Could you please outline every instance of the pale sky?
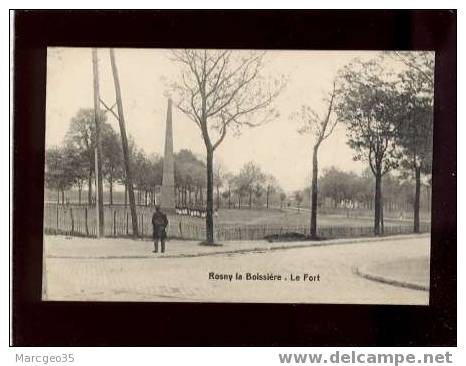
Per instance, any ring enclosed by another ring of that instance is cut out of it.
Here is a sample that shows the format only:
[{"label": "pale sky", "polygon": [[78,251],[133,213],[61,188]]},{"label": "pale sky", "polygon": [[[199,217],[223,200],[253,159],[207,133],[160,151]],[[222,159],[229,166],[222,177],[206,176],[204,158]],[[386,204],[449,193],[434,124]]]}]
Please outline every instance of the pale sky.
[{"label": "pale sky", "polygon": [[[308,104],[320,113],[325,107],[321,98],[329,91],[337,70],[355,57],[374,57],[376,52],[330,51],[269,51],[266,56],[267,62],[264,73],[288,75],[289,80],[287,86],[274,104],[281,114],[278,119],[257,128],[244,128],[239,138],[229,134],[216,151],[214,159],[220,160],[227,170],[236,173],[247,161],[254,161],[266,172],[274,175],[284,190],[289,191],[305,188],[311,173],[311,154],[313,141],[311,135],[298,135],[299,122],[289,120],[289,115],[300,108],[301,104]],[[119,72],[127,131],[147,154],[156,153],[163,156],[167,100],[164,95],[165,85],[163,79],[175,77],[177,65],[170,61],[168,51],[160,49],[115,49]],[[80,108],[93,108],[93,78],[90,48],[49,48],[47,68],[46,137],[46,147],[62,144],[71,119]],[[321,172],[326,167],[335,166],[346,171],[360,172],[366,165],[352,160],[352,151],[346,144],[344,125],[338,125],[332,136],[319,149],[319,167]],[[179,110],[173,109],[174,152],[184,148],[190,149],[201,157],[205,157],[205,148],[198,127]],[[108,49],[99,49],[99,60],[101,97],[109,106],[116,102]],[[108,119],[114,128],[119,132],[117,120],[109,114]]]}]

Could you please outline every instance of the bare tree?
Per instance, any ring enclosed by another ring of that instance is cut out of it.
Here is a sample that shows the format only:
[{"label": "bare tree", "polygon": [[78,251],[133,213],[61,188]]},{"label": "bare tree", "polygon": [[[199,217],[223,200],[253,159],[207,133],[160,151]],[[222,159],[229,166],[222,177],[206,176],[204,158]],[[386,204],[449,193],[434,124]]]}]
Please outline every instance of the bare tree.
[{"label": "bare tree", "polygon": [[328,98],[326,111],[324,115],[320,115],[308,105],[303,105],[300,112],[298,112],[292,115],[292,119],[296,119],[303,123],[303,126],[297,131],[302,134],[310,133],[314,138],[312,161],[311,198],[310,237],[317,238],[317,224],[318,178],[318,150],[323,141],[327,139],[332,133],[338,121],[337,116],[332,118],[334,109],[334,102],[336,94],[336,81],[334,81]]},{"label": "bare tree", "polygon": [[263,78],[264,52],[220,50],[172,50],[172,59],[180,65],[180,79],[171,86],[172,93],[178,108],[188,116],[200,129],[206,149],[207,185],[206,243],[210,244],[214,243],[213,231],[213,162],[214,152],[223,141],[229,130],[239,133],[242,127],[246,126],[251,127],[258,126],[269,121],[278,116],[277,112],[272,108],[272,103],[284,86],[284,79]]}]

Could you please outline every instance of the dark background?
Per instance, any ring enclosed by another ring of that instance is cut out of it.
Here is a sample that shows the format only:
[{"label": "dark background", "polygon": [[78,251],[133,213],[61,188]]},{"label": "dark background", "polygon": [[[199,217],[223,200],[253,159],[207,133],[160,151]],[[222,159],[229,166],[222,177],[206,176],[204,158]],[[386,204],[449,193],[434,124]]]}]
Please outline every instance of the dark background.
[{"label": "dark background", "polygon": [[[456,345],[456,258],[456,11],[364,11],[341,11],[16,11],[14,21],[14,130],[13,223],[13,346],[190,346],[226,345],[245,346],[409,346]],[[41,302],[43,186],[46,72],[46,46],[100,47],[229,48],[363,50],[436,50],[435,85],[431,276],[430,306],[239,304]]]}]

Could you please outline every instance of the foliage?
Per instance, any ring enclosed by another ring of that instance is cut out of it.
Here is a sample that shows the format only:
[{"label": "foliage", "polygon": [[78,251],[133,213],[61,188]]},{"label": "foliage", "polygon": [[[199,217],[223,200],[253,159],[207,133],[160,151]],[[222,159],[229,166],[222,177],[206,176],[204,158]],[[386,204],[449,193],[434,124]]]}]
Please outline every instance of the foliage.
[{"label": "foliage", "polygon": [[[94,167],[95,135],[95,130],[94,109],[80,109],[72,119],[68,130],[65,137],[65,144],[81,152],[86,158],[89,170],[93,171]],[[102,136],[111,128],[106,121],[106,115],[102,114],[100,121],[101,121]]]},{"label": "foliage", "polygon": [[373,59],[365,62],[356,61],[343,68],[340,73],[342,83],[336,110],[340,120],[345,123],[349,145],[355,152],[353,159],[367,161],[374,175],[383,175],[397,167],[400,156],[400,152],[396,145],[398,128],[403,120],[403,111],[407,101],[400,92],[391,75],[382,64],[380,59]]},{"label": "foliage", "polygon": [[102,133],[102,170],[105,178],[111,186],[116,180],[120,179],[124,176],[123,153],[122,155],[121,141],[118,135],[109,124],[102,124],[101,135]]},{"label": "foliage", "polygon": [[195,187],[205,188],[206,182],[206,168],[205,163],[201,160],[192,152],[188,149],[181,149],[175,156],[175,184],[176,186],[191,190]]},{"label": "foliage", "polygon": [[404,111],[404,123],[401,124],[398,133],[398,143],[403,149],[403,158],[401,163],[403,168],[412,171],[418,167],[426,174],[430,174],[432,161],[433,106],[433,54],[426,52],[420,52],[415,56],[401,56],[409,66],[408,68],[399,73],[403,96],[408,102]]},{"label": "foliage", "polygon": [[76,178],[74,174],[73,167],[69,162],[72,155],[65,147],[55,147],[47,149],[45,156],[45,181],[46,187],[52,190],[63,191],[69,189],[74,183]]}]

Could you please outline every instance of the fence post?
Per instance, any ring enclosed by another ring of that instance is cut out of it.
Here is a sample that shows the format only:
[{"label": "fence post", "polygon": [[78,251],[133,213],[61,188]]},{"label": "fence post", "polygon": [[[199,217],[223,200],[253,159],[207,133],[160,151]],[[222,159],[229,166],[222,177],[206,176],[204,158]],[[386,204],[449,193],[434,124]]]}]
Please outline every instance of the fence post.
[{"label": "fence post", "polygon": [[113,233],[115,237],[116,235],[116,210],[114,210],[113,217]]},{"label": "fence post", "polygon": [[180,220],[179,222],[179,226],[180,238],[183,238],[182,228],[182,224]]},{"label": "fence post", "polygon": [[144,215],[142,211],[141,216],[141,237],[144,237]]},{"label": "fence post", "polygon": [[57,203],[56,216],[56,229],[58,235],[59,225],[59,206]]},{"label": "fence post", "polygon": [[89,236],[88,220],[88,209],[89,208],[85,207],[85,223],[86,235]]},{"label": "fence post", "polygon": [[71,227],[71,235],[75,234],[74,233],[74,220],[73,211],[71,207],[70,208]]},{"label": "fence post", "polygon": [[129,235],[129,231],[128,222],[129,221],[128,218],[129,215],[127,211],[126,213],[126,233],[127,237]]}]

